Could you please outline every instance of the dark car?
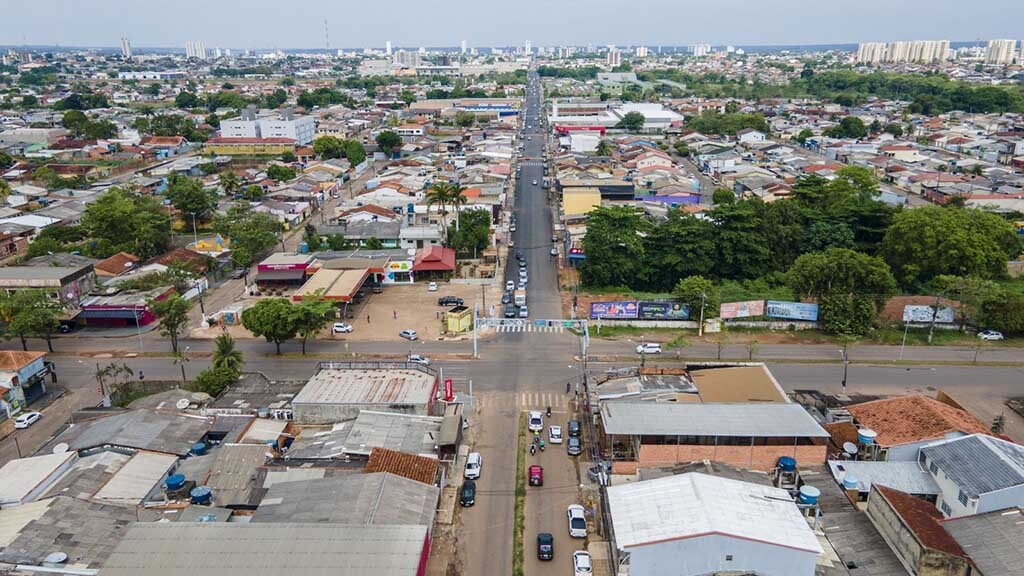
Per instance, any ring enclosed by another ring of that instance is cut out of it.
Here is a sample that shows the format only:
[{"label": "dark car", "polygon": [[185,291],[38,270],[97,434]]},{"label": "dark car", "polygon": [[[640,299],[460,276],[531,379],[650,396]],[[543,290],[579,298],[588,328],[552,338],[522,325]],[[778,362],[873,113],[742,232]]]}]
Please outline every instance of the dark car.
[{"label": "dark car", "polygon": [[517,307],[513,304],[509,304],[505,306],[504,313],[505,318],[514,318],[517,314]]},{"label": "dark car", "polygon": [[581,434],[581,426],[580,421],[576,420],[570,420],[567,425],[567,432],[569,437],[579,437]]},{"label": "dark car", "polygon": [[553,536],[549,533],[538,533],[537,538],[537,549],[538,559],[543,560],[553,560]]},{"label": "dark car", "polygon": [[504,305],[510,304],[512,301],[512,295],[510,292],[506,291],[504,292],[503,293],[501,303]]},{"label": "dark car", "polygon": [[475,482],[472,480],[465,481],[460,490],[460,504],[465,507],[472,506],[475,504],[475,499],[476,489]]},{"label": "dark car", "polygon": [[239,279],[243,278],[247,275],[248,269],[244,268],[239,268],[231,271],[231,278],[235,279]]},{"label": "dark car", "polygon": [[518,251],[518,249],[515,256],[517,260],[523,260],[526,258],[525,257],[522,251]]},{"label": "dark car", "polygon": [[567,454],[571,456],[576,456],[580,455],[582,451],[581,444],[581,439],[577,436],[570,436],[567,441],[566,450]]},{"label": "dark car", "polygon": [[443,296],[439,298],[437,302],[439,306],[464,306],[464,299],[453,296]]}]

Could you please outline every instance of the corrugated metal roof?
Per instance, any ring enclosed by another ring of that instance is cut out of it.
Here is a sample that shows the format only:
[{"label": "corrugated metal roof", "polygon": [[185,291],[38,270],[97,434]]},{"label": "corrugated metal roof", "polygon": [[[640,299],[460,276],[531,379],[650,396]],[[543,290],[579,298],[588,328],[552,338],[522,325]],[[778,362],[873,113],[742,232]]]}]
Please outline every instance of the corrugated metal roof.
[{"label": "corrugated metal roof", "polygon": [[354,369],[321,369],[292,400],[293,405],[306,404],[428,404],[434,386],[435,376],[423,371],[411,369]]},{"label": "corrugated metal roof", "polygon": [[202,438],[211,427],[213,419],[203,417],[150,410],[133,410],[80,423],[68,429],[53,440],[48,446],[61,442],[67,443],[75,451],[107,445],[120,446],[137,449],[175,454],[182,456],[186,455],[193,444]]},{"label": "corrugated metal roof", "polygon": [[1006,510],[945,520],[942,525],[970,557],[973,564],[985,575],[992,574],[1003,576],[1024,576],[1024,514],[1020,508]]},{"label": "corrugated metal roof", "polygon": [[987,493],[1024,484],[1024,446],[982,434],[975,434],[932,444],[921,449],[928,465],[934,464],[940,469],[969,497],[974,498]]},{"label": "corrugated metal roof", "polygon": [[328,524],[279,523],[178,523],[137,523],[132,526],[103,567],[103,576],[250,576],[337,576],[413,576],[417,574],[427,534],[427,526],[363,526]]},{"label": "corrugated metal roof", "polygon": [[265,464],[269,451],[265,445],[253,444],[224,444],[215,449],[215,458],[205,484],[212,489],[214,503],[219,506],[244,505],[256,504],[256,468]]},{"label": "corrugated metal roof", "polygon": [[176,455],[139,451],[94,495],[97,500],[124,504],[139,504],[147,495],[164,477],[172,466],[176,463],[178,459]]},{"label": "corrugated metal roof", "polygon": [[941,490],[931,475],[915,461],[864,461],[841,460],[828,462],[834,478],[837,482],[842,483],[847,474],[857,478],[860,492],[868,492],[875,483],[913,495],[935,495],[940,494]]},{"label": "corrugated metal roof", "polygon": [[6,463],[0,470],[0,505],[21,504],[36,490],[48,482],[52,482],[56,473],[71,460],[77,458],[77,453],[73,452],[58,453],[12,460]]},{"label": "corrugated metal roof", "polygon": [[616,401],[601,403],[601,420],[606,434],[627,435],[656,435],[750,437],[829,437],[828,433],[798,404],[782,403],[710,404],[676,403],[644,403]]},{"label": "corrugated metal roof", "polygon": [[679,475],[609,487],[608,496],[616,543],[620,550],[666,541],[701,536],[713,533],[776,545],[817,554],[822,550],[814,534],[787,492],[782,489],[696,473]]}]

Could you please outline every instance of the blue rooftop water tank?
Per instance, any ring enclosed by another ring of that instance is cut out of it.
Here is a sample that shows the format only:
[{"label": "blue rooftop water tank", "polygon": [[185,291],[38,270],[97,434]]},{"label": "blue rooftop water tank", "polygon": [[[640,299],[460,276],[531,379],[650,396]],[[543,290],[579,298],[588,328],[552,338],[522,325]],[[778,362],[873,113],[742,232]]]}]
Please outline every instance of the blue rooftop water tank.
[{"label": "blue rooftop water tank", "polygon": [[208,449],[207,445],[203,442],[198,442],[193,444],[190,452],[194,455],[201,455],[206,454]]},{"label": "blue rooftop water tank", "polygon": [[850,473],[845,473],[843,480],[843,486],[845,490],[857,490],[859,487],[859,479],[855,475]]},{"label": "blue rooftop water tank", "polygon": [[795,459],[787,456],[779,457],[778,464],[779,468],[784,471],[788,472],[795,471],[797,463]]},{"label": "blue rooftop water tank", "polygon": [[869,445],[874,444],[877,438],[877,433],[870,429],[858,429],[858,442],[864,445]]},{"label": "blue rooftop water tank", "polygon": [[812,505],[817,503],[820,496],[820,490],[810,485],[805,485],[800,488],[799,495],[799,503]]},{"label": "blue rooftop water tank", "polygon": [[309,252],[309,246],[307,242],[304,241],[300,243],[300,253],[303,254],[308,254]]},{"label": "blue rooftop water tank", "polygon": [[168,477],[166,483],[167,489],[172,491],[181,489],[184,485],[186,480],[184,475],[180,474],[173,474]]},{"label": "blue rooftop water tank", "polygon": [[198,486],[200,487],[193,488],[190,493],[192,504],[210,504],[212,493],[210,488],[206,486]]}]

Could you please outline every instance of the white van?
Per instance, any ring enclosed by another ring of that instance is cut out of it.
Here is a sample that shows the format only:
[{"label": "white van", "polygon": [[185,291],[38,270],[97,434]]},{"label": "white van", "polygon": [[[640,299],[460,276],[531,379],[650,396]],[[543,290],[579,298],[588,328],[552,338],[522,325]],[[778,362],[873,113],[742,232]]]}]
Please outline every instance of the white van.
[{"label": "white van", "polygon": [[480,477],[482,465],[482,456],[477,452],[472,452],[468,455],[463,476],[467,479],[477,479]]}]

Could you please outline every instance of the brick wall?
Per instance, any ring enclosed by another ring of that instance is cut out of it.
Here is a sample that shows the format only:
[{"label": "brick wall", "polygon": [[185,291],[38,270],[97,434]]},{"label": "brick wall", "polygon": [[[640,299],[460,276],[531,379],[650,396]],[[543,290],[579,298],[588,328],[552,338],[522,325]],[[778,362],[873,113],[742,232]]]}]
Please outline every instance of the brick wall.
[{"label": "brick wall", "polygon": [[723,463],[742,468],[767,470],[775,467],[780,456],[789,456],[794,458],[800,463],[804,462],[822,464],[826,461],[826,446],[734,446],[674,445],[641,445],[638,465],[643,466],[651,466],[709,460]]}]

